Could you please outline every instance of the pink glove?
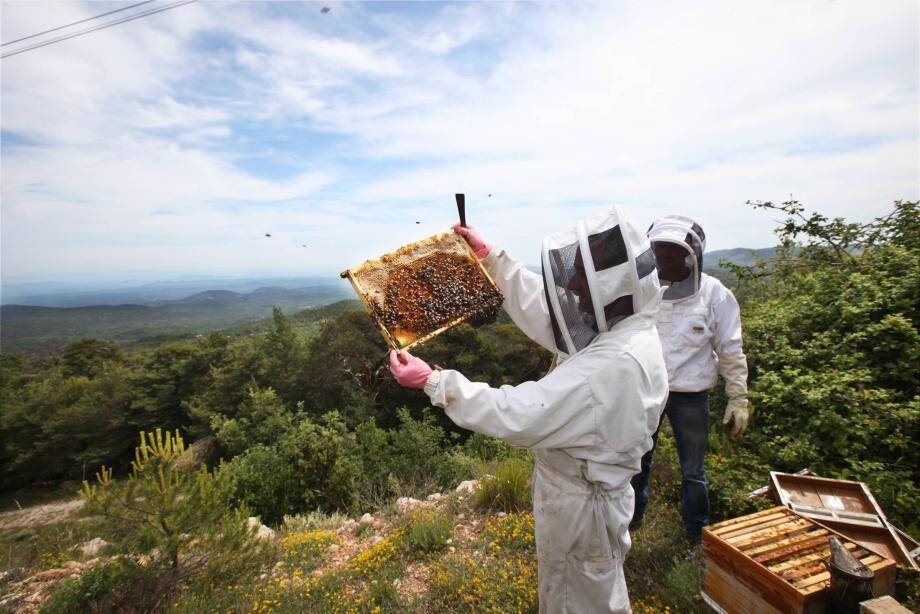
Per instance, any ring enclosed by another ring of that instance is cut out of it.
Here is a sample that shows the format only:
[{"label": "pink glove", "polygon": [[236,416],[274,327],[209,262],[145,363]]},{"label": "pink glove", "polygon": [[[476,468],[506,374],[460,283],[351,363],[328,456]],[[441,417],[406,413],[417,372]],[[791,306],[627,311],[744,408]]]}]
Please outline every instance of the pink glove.
[{"label": "pink glove", "polygon": [[390,368],[392,373],[399,384],[406,387],[421,389],[424,388],[429,377],[432,372],[432,368],[424,361],[414,356],[403,350],[399,351],[391,350],[390,355]]},{"label": "pink glove", "polygon": [[467,242],[473,250],[477,258],[481,260],[487,256],[491,250],[491,246],[485,243],[485,242],[477,230],[471,227],[464,227],[459,224],[455,224],[452,228],[456,233],[461,235]]}]

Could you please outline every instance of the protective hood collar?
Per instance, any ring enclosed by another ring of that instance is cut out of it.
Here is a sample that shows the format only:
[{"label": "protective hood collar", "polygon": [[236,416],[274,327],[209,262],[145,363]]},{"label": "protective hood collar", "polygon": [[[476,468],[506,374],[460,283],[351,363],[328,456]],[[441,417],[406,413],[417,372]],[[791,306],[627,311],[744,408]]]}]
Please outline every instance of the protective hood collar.
[{"label": "protective hood collar", "polygon": [[662,299],[666,301],[674,301],[681,300],[695,296],[699,293],[703,264],[703,254],[705,250],[705,234],[700,225],[690,218],[678,215],[669,215],[654,221],[648,231],[648,238],[652,244],[661,242],[674,244],[683,248],[687,253],[685,261],[691,273],[687,281],[677,282],[666,282],[662,280],[662,285],[667,284]]},{"label": "protective hood collar", "polygon": [[633,315],[654,313],[659,303],[660,285],[655,270],[655,259],[648,238],[630,223],[623,209],[617,205],[610,212],[584,219],[572,230],[544,237],[542,259],[544,283],[557,349],[563,354],[573,354],[587,347],[600,333],[609,331],[619,322]]}]

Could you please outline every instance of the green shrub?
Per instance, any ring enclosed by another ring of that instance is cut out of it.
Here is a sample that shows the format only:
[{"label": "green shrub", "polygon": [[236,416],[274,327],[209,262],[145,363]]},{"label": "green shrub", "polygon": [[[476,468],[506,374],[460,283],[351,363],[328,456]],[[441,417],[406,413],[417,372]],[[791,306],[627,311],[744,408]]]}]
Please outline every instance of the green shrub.
[{"label": "green shrub", "polygon": [[121,558],[91,566],[78,575],[60,582],[48,600],[43,603],[40,611],[47,614],[122,611],[149,611],[155,609],[158,603],[163,599],[171,584],[167,576],[158,576],[156,569],[146,568],[129,559]]},{"label": "green shrub", "polygon": [[490,474],[484,475],[481,479],[479,488],[475,493],[475,501],[478,508],[491,510],[501,510],[509,513],[530,510],[532,506],[532,475],[533,467],[532,463],[522,459],[513,457],[493,465]]},{"label": "green shrub", "polygon": [[440,462],[437,469],[437,484],[439,488],[451,488],[463,481],[472,479],[479,472],[482,461],[465,453],[459,449],[455,448],[447,451],[440,456]]},{"label": "green shrub", "polygon": [[405,407],[397,411],[399,425],[398,429],[382,429],[372,419],[357,426],[355,433],[355,446],[349,451],[357,469],[355,484],[358,510],[382,506],[386,501],[397,496],[422,496],[454,485],[456,480],[468,478],[477,465],[475,461],[456,451],[450,449],[455,438],[445,433],[444,429],[437,425],[430,412],[425,410],[420,419],[414,419]]},{"label": "green shrub", "polygon": [[285,514],[295,510],[299,503],[298,482],[290,464],[276,449],[259,444],[252,447],[223,467],[228,479],[233,482],[234,502],[246,506],[249,511],[260,518],[264,523],[275,524],[281,521]]},{"label": "green shrub", "polygon": [[340,510],[355,511],[358,486],[363,477],[350,453],[355,445],[347,430],[345,422],[337,412],[329,412],[316,421],[300,416],[294,427],[283,436],[274,447],[287,458],[298,481],[297,488],[301,498],[294,511],[306,511],[320,509],[329,512]]},{"label": "green shrub", "polygon": [[462,446],[464,453],[482,461],[490,461],[506,459],[514,454],[516,448],[514,448],[502,440],[479,433],[473,433],[464,443]]},{"label": "green shrub", "polygon": [[247,398],[239,406],[233,417],[216,414],[211,417],[211,427],[220,446],[231,457],[238,455],[257,444],[271,445],[290,430],[294,426],[295,417],[284,406],[282,401],[274,390],[251,387],[247,390]]},{"label": "green shrub", "polygon": [[448,514],[440,510],[427,508],[420,508],[407,516],[405,520],[405,531],[402,544],[405,549],[412,553],[425,554],[442,550],[446,547],[453,533],[453,518]]}]

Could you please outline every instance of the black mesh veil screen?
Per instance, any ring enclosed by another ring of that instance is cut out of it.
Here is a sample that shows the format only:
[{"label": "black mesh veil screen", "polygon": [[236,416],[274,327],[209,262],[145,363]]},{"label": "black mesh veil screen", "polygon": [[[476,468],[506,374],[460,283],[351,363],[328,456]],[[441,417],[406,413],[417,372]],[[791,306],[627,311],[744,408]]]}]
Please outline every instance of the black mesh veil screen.
[{"label": "black mesh veil screen", "polygon": [[636,260],[637,275],[639,279],[641,279],[656,270],[657,265],[653,249],[649,248],[637,257]]},{"label": "black mesh veil screen", "polygon": [[[697,267],[698,273],[702,271],[703,263],[703,255],[702,246],[699,241],[696,240],[691,233],[688,233],[684,242],[691,246],[692,249],[697,260]],[[702,242],[704,239],[704,235],[702,235],[702,230],[698,225],[694,224],[693,229]]]},{"label": "black mesh veil screen", "polygon": [[558,350],[564,353],[568,353],[569,351],[567,347],[557,320],[551,301],[547,284],[545,282],[546,278],[545,271],[543,267],[544,290],[546,294],[546,299],[550,317],[555,343]]},{"label": "black mesh veil screen", "polygon": [[628,259],[628,251],[619,224],[611,228],[588,236],[588,241],[595,270],[600,271],[625,263]]},{"label": "black mesh veil screen", "polygon": [[[557,322],[557,326],[565,327],[577,352],[586,346],[599,334],[595,321],[592,302],[583,263],[577,241],[561,248],[549,250],[548,257],[554,283],[552,289],[558,301],[563,322]],[[560,349],[565,352],[570,352],[563,343]]]}]

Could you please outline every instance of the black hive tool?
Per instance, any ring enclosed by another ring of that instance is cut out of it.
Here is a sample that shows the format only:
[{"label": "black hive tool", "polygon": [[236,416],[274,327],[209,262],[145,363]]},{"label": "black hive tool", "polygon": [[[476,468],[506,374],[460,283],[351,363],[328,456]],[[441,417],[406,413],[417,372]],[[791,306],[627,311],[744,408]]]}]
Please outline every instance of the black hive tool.
[{"label": "black hive tool", "polygon": [[467,227],[465,213],[465,195],[461,193],[454,194],[455,195],[461,226]]}]

